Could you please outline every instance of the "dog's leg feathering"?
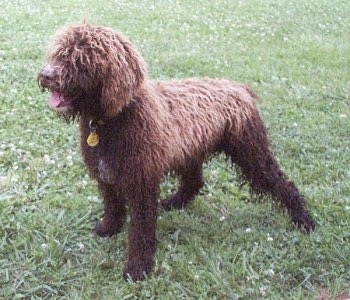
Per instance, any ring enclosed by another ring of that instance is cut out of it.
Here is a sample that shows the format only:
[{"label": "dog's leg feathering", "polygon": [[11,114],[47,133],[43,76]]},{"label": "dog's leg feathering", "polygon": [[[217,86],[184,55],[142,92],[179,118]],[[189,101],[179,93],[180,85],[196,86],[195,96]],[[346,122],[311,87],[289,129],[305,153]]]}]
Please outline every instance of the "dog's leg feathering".
[{"label": "dog's leg feathering", "polygon": [[161,206],[164,210],[168,211],[174,209],[182,209],[192,201],[202,187],[203,187],[204,183],[202,176],[202,170],[201,163],[194,162],[189,165],[191,166],[182,170],[179,189],[175,194],[171,196],[167,199],[161,202]]},{"label": "dog's leg feathering", "polygon": [[157,201],[159,194],[159,182],[152,181],[149,177],[144,177],[140,180],[136,180],[137,174],[134,178],[134,184],[131,184],[128,197],[131,217],[129,233],[129,240],[128,261],[123,273],[126,280],[130,279],[134,281],[144,280],[146,276],[151,273],[154,265],[154,255],[156,251],[156,227],[157,211],[158,205]]},{"label": "dog's leg feathering", "polygon": [[122,228],[126,218],[125,198],[117,189],[114,185],[103,183],[101,180],[98,184],[99,190],[103,198],[104,208],[104,216],[101,222],[99,222],[95,225],[94,232],[98,235],[102,237],[107,237],[111,236],[120,232]]},{"label": "dog's leg feathering", "polygon": [[284,205],[296,226],[304,230],[308,233],[312,231],[315,227],[314,221],[305,207],[305,201],[295,185],[292,181],[288,180],[287,176],[281,171],[276,160],[269,147],[269,143],[266,130],[257,111],[256,111],[251,119],[246,124],[239,138],[232,134],[228,133],[224,143],[224,151],[238,167],[241,173],[243,180],[248,182],[252,191],[258,194],[270,194],[273,198]]}]

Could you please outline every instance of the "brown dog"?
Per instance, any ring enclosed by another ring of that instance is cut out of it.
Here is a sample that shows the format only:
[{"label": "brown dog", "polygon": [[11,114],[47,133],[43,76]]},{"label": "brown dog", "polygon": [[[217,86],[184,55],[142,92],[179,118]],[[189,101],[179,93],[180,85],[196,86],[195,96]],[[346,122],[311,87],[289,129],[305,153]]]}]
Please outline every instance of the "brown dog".
[{"label": "brown dog", "polygon": [[57,33],[49,47],[48,61],[39,74],[38,81],[41,89],[51,91],[50,106],[69,121],[79,118],[82,154],[91,175],[97,182],[103,199],[105,213],[102,221],[95,226],[95,232],[101,236],[110,236],[120,232],[126,217],[126,204],[130,207],[131,220],[129,236],[129,258],[123,275],[139,281],[150,273],[154,264],[153,256],[156,250],[156,224],[160,181],[170,170],[180,177],[180,187],[176,194],[160,203],[165,210],[185,207],[195,196],[203,185],[202,164],[212,153],[224,152],[238,168],[243,180],[249,183],[251,190],[259,195],[266,194],[284,204],[294,223],[309,233],[314,227],[314,222],[304,207],[304,200],[295,186],[280,169],[270,149],[266,131],[256,107],[256,96],[248,86],[224,80],[196,79],[165,81],[155,81],[148,79],[145,64],[133,45],[119,33],[104,27],[95,27],[85,23],[77,26],[70,26]]}]

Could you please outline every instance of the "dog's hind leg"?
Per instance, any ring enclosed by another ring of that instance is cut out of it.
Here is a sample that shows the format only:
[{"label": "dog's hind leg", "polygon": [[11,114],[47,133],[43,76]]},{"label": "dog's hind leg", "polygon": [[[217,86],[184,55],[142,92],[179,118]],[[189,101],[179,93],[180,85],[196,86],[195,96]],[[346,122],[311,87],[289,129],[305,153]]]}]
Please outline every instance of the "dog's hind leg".
[{"label": "dog's hind leg", "polygon": [[180,186],[178,191],[167,199],[161,202],[161,206],[164,210],[168,211],[174,209],[182,209],[191,202],[198,193],[201,187],[203,187],[204,183],[202,175],[202,168],[201,163],[196,162],[192,162],[180,171]]},{"label": "dog's hind leg", "polygon": [[106,237],[111,236],[120,232],[126,219],[126,215],[125,198],[115,186],[110,184],[105,183],[101,181],[98,184],[99,190],[103,198],[104,210],[104,216],[101,222],[100,222],[95,225],[94,232],[98,235],[102,237]]},{"label": "dog's hind leg", "polygon": [[294,183],[288,179],[286,175],[281,170],[269,147],[269,143],[266,130],[257,111],[253,111],[251,117],[246,122],[239,135],[231,133],[227,134],[222,145],[224,151],[238,167],[244,181],[248,182],[252,191],[258,194],[270,194],[272,198],[283,204],[286,208],[294,223],[299,227],[304,229],[307,233],[314,229],[315,224],[305,207],[305,200],[298,190]]}]

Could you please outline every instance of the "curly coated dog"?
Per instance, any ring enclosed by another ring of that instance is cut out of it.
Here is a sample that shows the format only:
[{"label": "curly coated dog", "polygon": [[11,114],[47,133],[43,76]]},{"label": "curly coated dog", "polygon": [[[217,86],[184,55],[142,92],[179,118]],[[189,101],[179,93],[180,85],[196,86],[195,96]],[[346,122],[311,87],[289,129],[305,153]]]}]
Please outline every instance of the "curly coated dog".
[{"label": "curly coated dog", "polygon": [[249,184],[251,191],[259,195],[267,194],[284,205],[294,223],[306,232],[310,232],[315,225],[305,206],[305,201],[294,184],[280,169],[270,149],[267,133],[256,107],[256,95],[248,86],[226,80],[208,79],[196,79],[157,81],[148,78],[144,61],[133,45],[123,35],[108,28],[84,24],[68,26],[57,32],[49,46],[47,62],[38,75],[38,82],[41,89],[51,91],[49,106],[68,121],[79,120],[82,153],[84,161],[92,177],[97,181],[104,205],[104,217],[94,228],[96,235],[108,237],[120,232],[126,219],[126,205],[130,211],[130,223],[128,261],[124,271],[124,276],[133,280],[141,280],[153,270],[156,247],[156,226],[160,183],[169,170],[178,176],[180,181],[178,191],[159,205],[165,210],[181,209],[192,201],[203,185],[202,163],[214,153],[224,152],[237,168],[243,180]]}]

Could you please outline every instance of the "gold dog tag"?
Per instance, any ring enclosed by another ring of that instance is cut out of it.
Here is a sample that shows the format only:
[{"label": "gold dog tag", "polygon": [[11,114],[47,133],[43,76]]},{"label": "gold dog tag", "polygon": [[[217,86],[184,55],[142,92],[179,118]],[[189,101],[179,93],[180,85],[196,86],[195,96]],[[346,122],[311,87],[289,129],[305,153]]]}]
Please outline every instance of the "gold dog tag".
[{"label": "gold dog tag", "polygon": [[87,143],[90,147],[94,147],[98,145],[99,143],[99,136],[95,133],[97,132],[91,132],[88,137],[87,139]]}]

